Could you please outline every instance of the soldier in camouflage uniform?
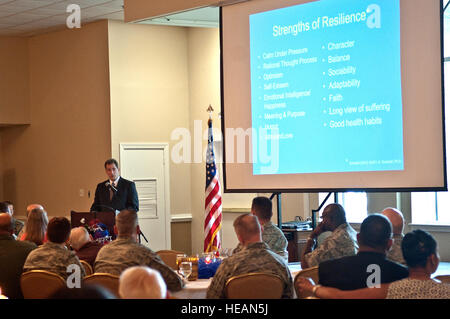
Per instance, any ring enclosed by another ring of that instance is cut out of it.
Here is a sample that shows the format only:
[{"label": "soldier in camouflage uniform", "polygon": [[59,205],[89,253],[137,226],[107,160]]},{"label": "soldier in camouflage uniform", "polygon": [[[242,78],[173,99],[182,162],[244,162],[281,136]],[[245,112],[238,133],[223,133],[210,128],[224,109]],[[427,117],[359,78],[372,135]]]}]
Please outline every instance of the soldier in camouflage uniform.
[{"label": "soldier in camouflage uniform", "polygon": [[[314,230],[309,237],[301,257],[301,265],[303,269],[310,267],[316,266],[321,262],[342,257],[356,255],[358,248],[356,236],[356,231],[346,222],[345,211],[341,205],[337,204],[331,204],[326,206],[322,215],[322,221]],[[316,240],[319,235],[327,230],[333,232],[323,241],[321,245],[312,250],[316,244]]]},{"label": "soldier in camouflage uniform", "polygon": [[282,231],[269,220],[263,224],[262,240],[268,245],[270,249],[285,259],[285,261],[288,261],[288,255],[287,248],[288,242]]},{"label": "soldier in camouflage uniform", "polygon": [[173,292],[181,290],[184,284],[181,278],[168,266],[163,262],[157,254],[147,247],[141,244],[137,243],[137,239],[139,228],[137,222],[137,215],[135,211],[123,210],[116,217],[116,228],[118,232],[118,238],[114,241],[101,248],[97,255],[94,266],[95,272],[107,273],[119,275],[126,269],[133,266],[147,266],[160,272],[169,290]]},{"label": "soldier in camouflage uniform", "polygon": [[406,265],[406,261],[404,260],[402,251],[401,247],[404,235],[402,234],[394,234],[393,237],[393,245],[392,245],[390,250],[387,254],[387,258],[391,260],[401,264]]},{"label": "soldier in camouflage uniform", "polygon": [[[263,226],[262,235],[262,241],[268,245],[269,249],[276,253],[284,258],[287,263],[288,260],[288,254],[287,249],[288,243],[286,238],[281,230],[271,222],[272,214],[273,216],[272,207],[272,203],[269,198],[265,197],[255,197],[252,202],[251,213],[258,217],[258,222]],[[239,244],[232,253],[235,253],[243,249],[243,245]]]},{"label": "soldier in camouflage uniform", "polygon": [[390,221],[392,225],[393,231],[393,238],[394,242],[390,250],[387,255],[387,258],[393,261],[397,262],[401,264],[406,265],[406,263],[403,257],[401,246],[404,235],[403,234],[404,220],[403,215],[399,210],[390,207],[383,210],[381,214],[387,217]]},{"label": "soldier in camouflage uniform", "polygon": [[46,270],[57,274],[61,276],[65,279],[74,272],[72,271],[67,272],[67,267],[71,265],[76,265],[80,268],[81,280],[85,275],[85,270],[78,258],[73,251],[68,250],[65,244],[69,237],[71,228],[70,223],[66,218],[54,217],[48,224],[47,232],[48,242],[40,246],[29,254],[24,265],[24,272],[31,270]]},{"label": "soldier in camouflage uniform", "polygon": [[207,292],[207,299],[226,298],[225,293],[225,286],[227,281],[232,277],[239,275],[257,272],[275,275],[282,279],[284,286],[282,298],[293,298],[293,282],[291,274],[284,259],[270,250],[267,244],[262,241],[260,225],[256,216],[250,214],[246,214],[239,217],[235,220],[234,225],[237,236],[244,249],[223,260],[211,282]]}]

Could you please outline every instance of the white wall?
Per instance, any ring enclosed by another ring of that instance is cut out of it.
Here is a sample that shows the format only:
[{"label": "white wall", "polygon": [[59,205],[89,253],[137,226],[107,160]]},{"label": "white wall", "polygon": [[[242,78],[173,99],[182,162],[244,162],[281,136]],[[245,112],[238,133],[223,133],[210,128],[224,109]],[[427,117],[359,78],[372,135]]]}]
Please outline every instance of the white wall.
[{"label": "white wall", "polygon": [[[112,155],[119,160],[119,144],[131,142],[158,143],[168,143],[171,149],[176,142],[171,140],[171,133],[178,128],[188,128],[190,119],[187,50],[187,28],[149,25],[139,25],[127,24],[116,21],[109,21],[109,45],[111,100],[111,125]],[[191,213],[191,173],[189,164],[177,164],[170,160],[170,180],[171,214],[182,214]]]}]

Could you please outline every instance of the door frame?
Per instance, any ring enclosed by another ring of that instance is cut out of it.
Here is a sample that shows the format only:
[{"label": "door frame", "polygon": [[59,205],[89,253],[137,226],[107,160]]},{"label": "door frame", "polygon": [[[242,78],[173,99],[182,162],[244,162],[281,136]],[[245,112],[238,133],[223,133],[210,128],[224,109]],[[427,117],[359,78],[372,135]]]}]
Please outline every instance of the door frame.
[{"label": "door frame", "polygon": [[169,143],[141,143],[135,142],[133,143],[119,143],[119,164],[121,172],[122,170],[122,164],[123,154],[126,150],[130,149],[153,150],[162,150],[163,152],[164,180],[165,178],[165,194],[164,198],[165,206],[165,218],[164,222],[166,230],[165,243],[166,249],[171,249],[171,226],[170,193],[170,173],[169,150]]}]

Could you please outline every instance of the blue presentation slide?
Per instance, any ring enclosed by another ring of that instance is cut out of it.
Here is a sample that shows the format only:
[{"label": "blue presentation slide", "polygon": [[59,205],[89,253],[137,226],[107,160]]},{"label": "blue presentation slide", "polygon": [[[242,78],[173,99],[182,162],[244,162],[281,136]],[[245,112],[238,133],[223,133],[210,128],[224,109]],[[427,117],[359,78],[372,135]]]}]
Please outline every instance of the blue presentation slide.
[{"label": "blue presentation slide", "polygon": [[322,0],[255,14],[249,16],[251,77],[251,109],[253,134],[253,175],[371,171],[404,170],[401,75],[400,28],[400,13],[399,0]]}]

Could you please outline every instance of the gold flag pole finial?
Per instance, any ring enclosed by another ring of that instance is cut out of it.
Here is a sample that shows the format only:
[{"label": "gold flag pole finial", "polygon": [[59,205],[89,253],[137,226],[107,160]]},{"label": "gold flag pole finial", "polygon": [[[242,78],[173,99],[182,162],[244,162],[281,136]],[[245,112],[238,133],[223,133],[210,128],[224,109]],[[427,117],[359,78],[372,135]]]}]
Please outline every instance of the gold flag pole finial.
[{"label": "gold flag pole finial", "polygon": [[209,113],[209,118],[208,122],[212,121],[212,114],[214,111],[214,110],[211,105],[211,103],[206,111]]}]

